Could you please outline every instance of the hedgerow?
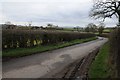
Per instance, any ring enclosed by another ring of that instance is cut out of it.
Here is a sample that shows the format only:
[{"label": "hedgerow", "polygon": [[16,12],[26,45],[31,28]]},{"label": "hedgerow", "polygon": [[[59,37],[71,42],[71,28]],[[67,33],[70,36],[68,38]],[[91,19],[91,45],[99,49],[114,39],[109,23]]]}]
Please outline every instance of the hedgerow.
[{"label": "hedgerow", "polygon": [[[110,59],[111,61],[111,65],[114,65],[114,68],[113,66],[114,71],[113,75],[119,77],[120,77],[120,28],[116,28],[115,30],[111,32],[110,37],[110,49],[111,55]],[[116,70],[115,71],[115,69],[116,69]]]},{"label": "hedgerow", "polygon": [[3,30],[2,33],[2,48],[5,49],[16,48],[20,47],[21,48],[32,47],[41,45],[54,44],[62,42],[71,41],[77,39],[83,39],[93,37],[95,37],[95,35],[91,33],[87,33],[73,32],[58,31],[44,30],[20,30],[14,29],[10,29],[8,30]]}]

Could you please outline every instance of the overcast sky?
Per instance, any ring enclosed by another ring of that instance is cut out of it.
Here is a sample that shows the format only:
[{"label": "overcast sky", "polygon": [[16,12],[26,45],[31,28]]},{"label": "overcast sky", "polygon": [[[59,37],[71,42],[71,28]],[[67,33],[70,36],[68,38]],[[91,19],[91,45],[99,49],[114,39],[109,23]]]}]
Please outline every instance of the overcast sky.
[{"label": "overcast sky", "polygon": [[[0,3],[0,23],[5,23],[6,21],[10,21],[15,24],[20,24],[24,25],[29,23],[28,22],[32,21],[32,25],[43,25],[43,26],[49,23],[50,23],[61,26],[68,26],[72,27],[77,26],[85,27],[88,23],[93,23],[98,24],[99,22],[99,20],[94,20],[94,19],[89,17],[89,12],[93,5],[93,1],[91,0],[25,0],[1,0]],[[115,18],[111,18],[113,19],[106,19],[105,23],[107,27],[108,26],[115,26],[117,22],[117,19]]]}]

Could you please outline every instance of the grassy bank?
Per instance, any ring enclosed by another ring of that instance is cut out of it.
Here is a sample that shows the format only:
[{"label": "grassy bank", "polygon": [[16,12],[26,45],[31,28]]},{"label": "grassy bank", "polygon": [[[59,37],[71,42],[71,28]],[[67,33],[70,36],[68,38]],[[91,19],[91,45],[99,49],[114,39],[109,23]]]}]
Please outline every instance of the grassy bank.
[{"label": "grassy bank", "polygon": [[22,48],[12,49],[4,50],[2,55],[4,59],[5,58],[7,58],[11,57],[9,58],[15,57],[19,57],[33,54],[43,52],[52,50],[65,47],[68,46],[69,46],[82,43],[90,41],[97,39],[96,37],[92,37],[92,38],[83,39],[79,39],[68,42],[61,43],[57,44],[48,45],[44,46],[43,45],[30,48]]},{"label": "grassy bank", "polygon": [[109,61],[108,62],[109,58],[108,60],[109,56],[109,44],[107,43],[105,44],[104,44],[100,51],[93,62],[88,73],[89,77],[92,78],[108,78],[110,74],[110,67],[108,63]]}]

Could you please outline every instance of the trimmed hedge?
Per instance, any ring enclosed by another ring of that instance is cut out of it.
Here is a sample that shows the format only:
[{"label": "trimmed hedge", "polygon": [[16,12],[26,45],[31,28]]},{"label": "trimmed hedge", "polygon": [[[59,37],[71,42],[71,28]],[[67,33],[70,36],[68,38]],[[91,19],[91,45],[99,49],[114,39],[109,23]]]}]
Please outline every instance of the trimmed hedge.
[{"label": "trimmed hedge", "polygon": [[101,34],[96,35],[98,36],[108,38],[109,38],[109,33],[105,33]]},{"label": "trimmed hedge", "polygon": [[110,45],[111,59],[111,64],[116,66],[115,69],[116,67],[116,71],[114,71],[113,75],[114,75],[118,77],[120,77],[120,28],[116,28],[115,30],[111,32],[110,37]]},{"label": "trimmed hedge", "polygon": [[15,48],[22,47],[20,48],[30,47],[42,45],[53,44],[61,42],[71,41],[72,40],[79,39],[83,39],[93,37],[95,37],[95,35],[91,33],[85,33],[73,32],[57,31],[53,31],[45,30],[47,31],[43,30],[45,31],[41,30],[18,30],[13,29],[9,30],[3,30],[2,33],[2,48],[5,49]]}]

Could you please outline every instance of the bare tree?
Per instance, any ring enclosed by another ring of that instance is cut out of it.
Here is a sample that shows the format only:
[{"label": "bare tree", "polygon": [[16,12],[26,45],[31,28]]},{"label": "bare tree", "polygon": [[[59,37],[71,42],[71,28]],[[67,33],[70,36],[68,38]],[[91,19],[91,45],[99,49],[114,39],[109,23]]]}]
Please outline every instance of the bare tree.
[{"label": "bare tree", "polygon": [[120,26],[120,0],[94,0],[94,5],[90,13],[90,16],[96,18],[94,19],[103,18],[104,21],[106,19],[104,18],[108,18],[106,17],[110,18],[114,15],[118,18],[118,22]]},{"label": "bare tree", "polygon": [[28,26],[31,27],[32,25],[32,21],[30,21],[29,23],[28,21]]},{"label": "bare tree", "polygon": [[89,22],[88,27],[90,27],[90,31],[94,33],[97,31],[97,27],[94,23],[90,23]]},{"label": "bare tree", "polygon": [[13,24],[9,21],[5,22],[6,25],[10,25]]},{"label": "bare tree", "polygon": [[48,27],[53,27],[53,24],[49,24],[51,23],[47,24]]}]

